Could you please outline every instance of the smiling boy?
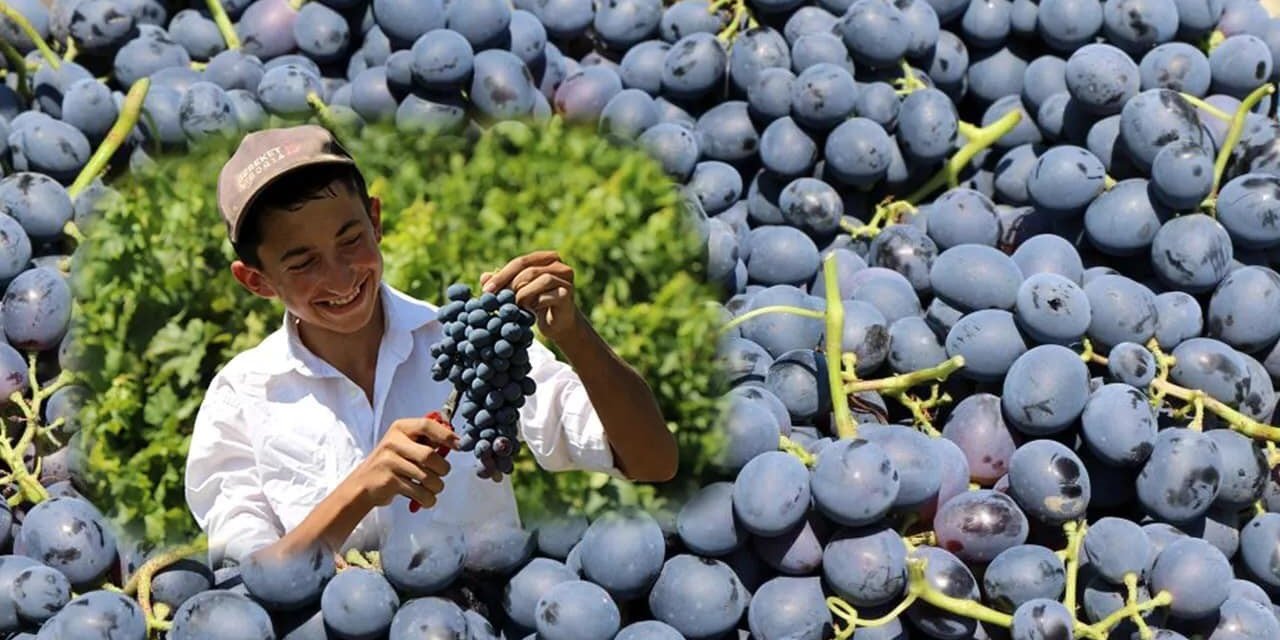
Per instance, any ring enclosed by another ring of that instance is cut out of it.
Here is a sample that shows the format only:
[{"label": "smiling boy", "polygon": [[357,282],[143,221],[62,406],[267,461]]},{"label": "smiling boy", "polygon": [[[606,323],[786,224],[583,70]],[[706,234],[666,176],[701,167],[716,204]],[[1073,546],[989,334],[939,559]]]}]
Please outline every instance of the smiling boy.
[{"label": "smiling boy", "polygon": [[[434,453],[437,446],[457,447],[457,439],[446,426],[422,417],[442,407],[452,388],[432,379],[430,346],[443,336],[435,306],[408,296],[383,283],[381,203],[369,195],[354,161],[325,128],[307,125],[248,133],[218,176],[218,206],[239,259],[230,266],[235,279],[252,294],[280,300],[286,312],[283,326],[254,347],[234,357],[214,376],[197,415],[186,466],[186,500],[198,524],[208,533],[211,564],[237,563],[260,548],[287,555],[322,544],[334,551],[377,548],[391,531],[429,521],[445,521],[467,530],[491,522],[520,523],[510,478],[480,479],[475,458],[466,452],[444,458]],[[553,471],[576,469],[600,471],[638,481],[666,481],[676,474],[677,450],[649,386],[599,336],[573,301],[573,270],[551,250],[522,255],[480,280],[485,290],[514,289],[518,304],[535,314],[540,332],[566,353],[567,365],[536,340],[528,349],[536,391],[520,410],[520,436],[541,467]],[[411,514],[410,499],[426,508]]]}]

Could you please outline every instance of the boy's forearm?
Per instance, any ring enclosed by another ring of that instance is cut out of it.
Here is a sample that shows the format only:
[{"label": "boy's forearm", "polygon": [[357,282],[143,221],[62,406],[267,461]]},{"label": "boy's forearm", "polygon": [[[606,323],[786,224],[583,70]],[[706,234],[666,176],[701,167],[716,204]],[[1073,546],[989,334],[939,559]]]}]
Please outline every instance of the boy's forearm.
[{"label": "boy's forearm", "polygon": [[669,480],[675,475],[678,465],[678,452],[675,439],[668,429],[652,391],[644,379],[629,365],[617,356],[609,345],[597,334],[587,318],[579,311],[574,334],[556,341],[583,382],[593,406],[600,418],[615,455],[615,466],[634,481],[661,482]]},{"label": "boy's forearm", "polygon": [[314,508],[302,522],[270,547],[271,551],[286,557],[292,554],[305,553],[319,543],[334,552],[339,552],[351,533],[372,508],[365,499],[363,492],[355,482],[348,478]]}]

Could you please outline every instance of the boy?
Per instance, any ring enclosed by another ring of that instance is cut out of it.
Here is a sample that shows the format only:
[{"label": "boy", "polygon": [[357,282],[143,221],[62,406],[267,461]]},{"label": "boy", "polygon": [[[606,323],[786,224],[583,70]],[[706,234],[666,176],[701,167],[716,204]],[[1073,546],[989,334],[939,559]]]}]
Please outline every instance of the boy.
[{"label": "boy", "polygon": [[[476,459],[463,451],[444,459],[434,452],[439,445],[457,449],[457,438],[446,426],[422,417],[443,405],[452,387],[432,379],[430,346],[443,336],[434,306],[407,296],[382,282],[380,202],[370,197],[352,158],[324,127],[308,125],[248,133],[218,176],[218,205],[239,258],[230,267],[235,278],[252,294],[281,300],[286,310],[284,325],[256,347],[236,356],[214,377],[197,415],[186,468],[186,499],[198,524],[208,533],[211,566],[238,563],[260,548],[284,555],[324,545],[332,551],[377,548],[390,530],[438,519],[469,529],[496,521],[520,524],[509,478],[478,479]],[[520,436],[544,469],[590,469],[641,481],[666,481],[676,473],[677,448],[646,382],[601,340],[573,300],[573,271],[552,251],[525,254],[480,279],[484,290],[514,289],[518,304],[535,313],[540,331],[562,349],[573,366],[557,361],[549,349],[535,341],[529,348],[537,390],[520,410]],[[416,514],[408,510],[411,499],[423,506]]]}]

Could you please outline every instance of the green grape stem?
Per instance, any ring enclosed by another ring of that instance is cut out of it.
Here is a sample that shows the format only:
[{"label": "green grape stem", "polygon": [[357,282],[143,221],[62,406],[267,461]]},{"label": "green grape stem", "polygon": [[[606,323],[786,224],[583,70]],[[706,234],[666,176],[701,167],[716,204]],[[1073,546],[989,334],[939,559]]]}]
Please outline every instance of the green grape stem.
[{"label": "green grape stem", "polygon": [[[1159,345],[1158,341],[1153,337],[1146,345],[1148,349],[1154,356],[1156,360],[1157,368],[1156,380],[1167,381],[1169,377],[1169,374],[1176,361],[1173,356],[1165,354]],[[1163,403],[1166,392],[1158,387],[1154,387],[1150,389],[1151,401],[1153,408],[1159,408]]]},{"label": "green grape stem", "polygon": [[1163,591],[1145,603],[1138,603],[1136,575],[1130,583],[1130,578],[1126,575],[1126,584],[1128,588],[1128,593],[1126,605],[1112,613],[1102,620],[1092,625],[1082,625],[1086,635],[1096,640],[1106,640],[1109,636],[1109,631],[1127,618],[1132,619],[1138,627],[1141,639],[1148,640],[1154,636],[1140,616],[1146,612],[1161,606],[1168,606],[1172,601],[1172,595],[1167,591]]},{"label": "green grape stem", "polygon": [[1063,527],[1067,537],[1067,547],[1065,551],[1066,581],[1063,605],[1074,618],[1076,610],[1078,584],[1079,558],[1083,539],[1087,530],[1087,525],[1084,521],[1076,522],[1066,522]]},{"label": "green grape stem", "polygon": [[1021,120],[1022,110],[1014,109],[986,127],[978,127],[962,121],[958,123],[957,135],[966,138],[966,143],[948,160],[946,164],[923,185],[902,200],[887,199],[877,205],[871,221],[861,227],[841,221],[842,229],[854,237],[874,237],[886,226],[897,222],[904,214],[914,212],[916,205],[944,186],[956,187],[960,173],[977,154],[993,145],[996,141],[1013,130]]},{"label": "green grape stem", "polygon": [[819,311],[787,305],[771,305],[750,311],[741,315],[726,323],[720,332],[727,332],[752,319],[772,313],[783,313],[816,319],[825,319],[825,314]]},{"label": "green grape stem", "polygon": [[1137,574],[1131,572],[1124,575],[1124,580],[1127,590],[1127,604],[1130,609],[1130,617],[1139,630],[1140,637],[1147,640],[1152,637],[1152,633],[1146,624],[1139,611],[1138,580]]},{"label": "green grape stem", "polygon": [[903,77],[895,81],[898,88],[895,93],[899,96],[903,97],[920,90],[926,89],[929,87],[915,75],[914,71],[906,59],[900,60],[900,67],[903,73]]},{"label": "green grape stem", "polygon": [[844,358],[842,341],[844,326],[844,307],[840,295],[836,258],[836,253],[832,252],[823,260],[823,273],[826,305],[825,322],[825,346],[827,362],[827,379],[835,417],[837,434],[841,437],[856,437],[856,426],[849,407],[847,394],[843,392],[842,369]]},{"label": "green grape stem", "polygon": [[[143,78],[136,81],[130,88],[123,102],[119,116],[105,137],[102,143],[95,151],[68,190],[68,194],[73,200],[98,176],[104,172],[111,157],[126,140],[141,116],[143,104],[151,83],[150,78]],[[82,241],[83,237],[74,223],[69,221],[63,231],[78,241]]]},{"label": "green grape stem", "polygon": [[1202,47],[1206,55],[1206,56],[1223,43],[1227,37],[1225,33],[1218,29],[1216,29],[1203,40]]},{"label": "green grape stem", "polygon": [[372,563],[359,549],[349,549],[344,559],[347,565],[367,569],[375,569]]},{"label": "green grape stem", "polygon": [[964,366],[965,362],[963,356],[956,355],[933,367],[873,380],[858,380],[855,375],[852,380],[847,372],[845,376],[845,393],[854,394],[869,391],[875,391],[885,393],[904,392],[912,387],[928,382],[943,382],[952,374]]},{"label": "green grape stem", "polygon": [[1022,114],[1020,108],[1009,112],[994,122],[984,127],[977,127],[963,123],[959,131],[972,135],[963,135],[968,140],[947,162],[945,166],[918,189],[910,194],[905,200],[914,206],[945,185],[952,187],[957,186],[959,174],[978,153],[990,147],[1002,137],[1012,131],[1021,120]]},{"label": "green grape stem", "polygon": [[315,92],[308,92],[306,98],[307,103],[313,110],[322,125],[336,136],[340,134],[342,129],[341,125],[333,116],[331,111],[320,96]]},{"label": "green grape stem", "polygon": [[[974,620],[1007,628],[1012,626],[1013,616],[991,608],[978,601],[953,597],[934,589],[926,578],[927,559],[910,557],[907,561],[908,583],[905,598],[889,613],[879,618],[868,620],[860,619],[855,608],[842,598],[834,596],[826,598],[826,605],[836,619],[835,636],[836,640],[847,640],[857,628],[881,626],[900,616],[915,602],[921,601],[955,615]],[[1154,636],[1141,617],[1145,612],[1172,603],[1172,595],[1164,590],[1146,602],[1138,602],[1138,583],[1136,574],[1125,575],[1127,594],[1126,605],[1094,624],[1083,623],[1077,615],[1076,606],[1081,548],[1088,524],[1081,520],[1064,523],[1063,528],[1067,536],[1067,546],[1057,554],[1065,559],[1067,571],[1063,605],[1072,615],[1074,637],[1091,640],[1108,640],[1112,628],[1129,618],[1137,627],[1141,638],[1149,640]],[[920,545],[937,545],[935,532],[928,531],[902,538],[910,554]]]},{"label": "green grape stem", "polygon": [[878,627],[887,624],[901,615],[919,598],[914,595],[909,595],[891,611],[880,618],[872,619],[860,619],[855,608],[846,601],[836,596],[831,596],[826,599],[827,606],[835,618],[842,620],[846,623],[844,627],[838,627],[834,628],[836,640],[847,640],[855,632],[858,627]]},{"label": "green grape stem", "polygon": [[[929,399],[922,400],[907,393],[911,388],[927,382],[943,382],[953,373],[964,366],[964,356],[955,356],[933,367],[880,379],[860,380],[856,374],[856,354],[843,354],[842,373],[845,393],[836,395],[844,397],[870,391],[891,397],[910,410],[917,424],[930,436],[937,437],[941,435],[932,425],[928,410],[944,402],[950,402],[950,396],[945,394],[939,397],[936,385]],[[838,438],[857,438],[856,423],[852,423],[848,431],[837,431]]]},{"label": "green grape stem", "polygon": [[1193,106],[1220,120],[1230,123],[1233,119],[1233,115],[1228,113],[1209,103],[1189,93],[1182,92],[1179,95]]},{"label": "green grape stem", "polygon": [[930,397],[922,399],[906,392],[890,392],[890,396],[895,399],[912,413],[914,423],[918,426],[928,435],[932,437],[941,437],[941,433],[933,425],[930,410],[951,402],[951,395],[944,393],[939,395],[940,388],[938,384],[932,384]]},{"label": "green grape stem", "polygon": [[971,619],[1008,628],[1012,625],[1012,616],[990,608],[977,601],[953,597],[936,590],[929,584],[925,572],[927,561],[922,558],[909,558],[907,562],[908,578],[908,597],[913,596],[942,610]]},{"label": "green grape stem", "polygon": [[[1171,358],[1162,354],[1157,354],[1157,362],[1161,369],[1160,374],[1151,383],[1149,389],[1153,398],[1157,392],[1161,398],[1166,396],[1176,398],[1190,405],[1196,416],[1189,427],[1198,431],[1201,427],[1200,421],[1205,410],[1215,414],[1233,429],[1248,437],[1273,442],[1280,442],[1280,427],[1266,425],[1243,414],[1200,390],[1183,387],[1168,381],[1165,377],[1169,365],[1167,361],[1161,362],[1162,358]],[[1086,339],[1085,355],[1090,362],[1105,366],[1109,363],[1106,357],[1096,353]]]},{"label": "green grape stem", "polygon": [[32,89],[30,85],[26,61],[10,43],[6,40],[0,38],[0,54],[2,54],[11,70],[18,75],[17,90],[23,99],[29,101],[32,99]]},{"label": "green grape stem", "polygon": [[937,546],[937,540],[936,533],[933,531],[927,531],[908,536],[903,538],[904,545],[910,550],[922,545],[929,546]]},{"label": "green grape stem", "polygon": [[731,11],[732,17],[728,25],[717,34],[717,38],[726,49],[731,48],[745,21],[747,29],[758,27],[758,23],[748,8],[746,0],[715,0],[709,4],[708,11],[713,14],[723,9]]},{"label": "green grape stem", "polygon": [[799,459],[807,468],[812,468],[816,463],[816,456],[811,453],[800,444],[784,435],[780,436],[779,449],[792,455]]},{"label": "green grape stem", "polygon": [[31,351],[28,355],[28,372],[31,401],[26,400],[22,392],[14,392],[9,399],[23,414],[24,429],[15,446],[11,442],[5,424],[0,420],[0,457],[10,468],[8,479],[18,487],[18,492],[7,501],[12,507],[25,501],[37,504],[49,498],[48,492],[39,481],[39,475],[42,464],[40,457],[35,458],[35,471],[28,471],[22,457],[24,452],[44,429],[41,425],[42,401],[70,382],[70,374],[64,371],[50,384],[42,387],[37,377],[37,354]]},{"label": "green grape stem", "polygon": [[929,398],[923,400],[906,394],[909,389],[926,382],[942,382],[965,364],[962,356],[955,356],[934,367],[877,380],[862,381],[857,378],[855,354],[843,352],[842,340],[844,321],[844,306],[840,299],[837,267],[834,254],[830,254],[823,261],[826,310],[822,311],[786,305],[771,305],[744,313],[725,324],[721,332],[727,332],[754,318],[773,313],[786,313],[825,321],[825,342],[824,349],[827,361],[827,374],[836,422],[836,432],[839,439],[856,438],[857,428],[848,404],[848,396],[867,391],[877,391],[893,397],[909,409],[930,435],[940,435],[929,421],[928,410],[952,399],[946,394],[940,396],[935,385]]},{"label": "green grape stem", "polygon": [[853,222],[845,219],[840,220],[840,228],[854,238],[873,238],[886,226],[897,223],[903,216],[915,212],[916,208],[911,204],[905,201],[894,201],[890,199],[877,205],[870,221],[860,226]]},{"label": "green grape stem", "polygon": [[225,10],[220,0],[206,0],[207,7],[213,19],[229,50],[238,50],[241,46],[240,40],[232,22]]},{"label": "green grape stem", "polygon": [[42,56],[55,71],[61,67],[62,60],[49,46],[32,24],[24,15],[4,2],[0,1],[0,14],[14,23],[35,45]]},{"label": "green grape stem", "polygon": [[1247,116],[1263,97],[1273,94],[1276,89],[1275,85],[1266,83],[1253,91],[1244,99],[1234,114],[1223,145],[1215,162],[1213,185],[1207,203],[1215,203],[1226,166],[1234,149],[1242,135]]},{"label": "green grape stem", "polygon": [[149,632],[169,630],[171,623],[163,619],[164,615],[157,615],[153,608],[151,598],[152,581],[155,575],[165,568],[193,555],[205,553],[208,549],[206,535],[202,533],[196,540],[186,545],[179,546],[153,557],[143,564],[129,579],[121,590],[122,595],[136,596],[146,619]]}]

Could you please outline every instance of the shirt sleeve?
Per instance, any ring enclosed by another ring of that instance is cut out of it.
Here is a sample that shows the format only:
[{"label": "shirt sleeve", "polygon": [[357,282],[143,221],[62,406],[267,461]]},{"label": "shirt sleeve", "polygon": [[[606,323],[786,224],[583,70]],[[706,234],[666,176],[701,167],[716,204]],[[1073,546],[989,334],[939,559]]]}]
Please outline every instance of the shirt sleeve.
[{"label": "shirt sleeve", "polygon": [[558,360],[550,350],[535,339],[528,348],[531,367],[530,376],[536,384],[535,393],[527,399],[520,411],[521,436],[541,467],[549,471],[579,470],[601,472],[620,478],[626,478],[616,467],[603,426],[580,378],[570,365]]},{"label": "shirt sleeve", "polygon": [[256,467],[254,450],[247,434],[242,403],[226,379],[219,375],[211,385],[197,414],[185,469],[185,494],[188,505],[197,523],[208,534],[209,562],[216,569],[225,558],[239,563],[247,555],[280,539],[283,530],[262,490]]}]

